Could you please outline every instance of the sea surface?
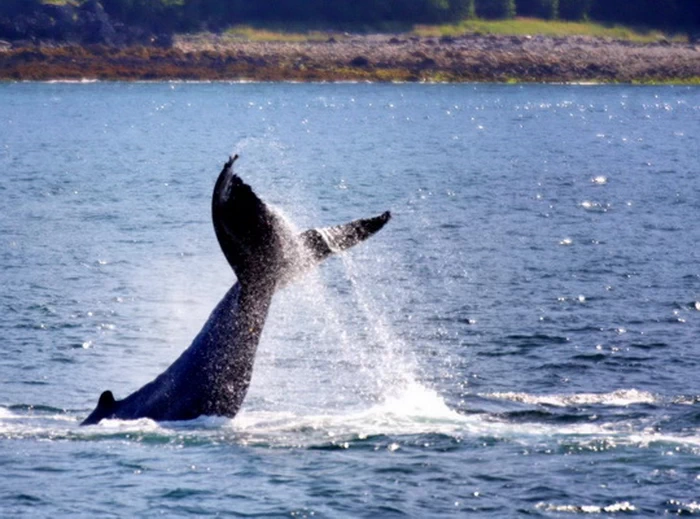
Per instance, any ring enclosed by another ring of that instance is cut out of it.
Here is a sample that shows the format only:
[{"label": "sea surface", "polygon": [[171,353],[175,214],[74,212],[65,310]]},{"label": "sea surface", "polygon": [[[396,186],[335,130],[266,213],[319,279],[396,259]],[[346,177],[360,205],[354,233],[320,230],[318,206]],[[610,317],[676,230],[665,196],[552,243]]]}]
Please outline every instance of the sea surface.
[{"label": "sea surface", "polygon": [[[7,83],[0,86],[0,514],[3,518],[242,517],[388,518],[397,517],[648,517],[700,514],[700,87],[367,84]],[[330,225],[391,210],[394,218],[379,234],[277,293],[259,346],[252,385],[242,412],[233,419],[203,417],[190,422],[108,421],[89,427],[78,426],[106,388],[121,399],[160,373],[185,349],[235,278],[218,247],[210,220],[210,196],[218,171],[231,153],[241,154],[236,172],[298,229]]]}]

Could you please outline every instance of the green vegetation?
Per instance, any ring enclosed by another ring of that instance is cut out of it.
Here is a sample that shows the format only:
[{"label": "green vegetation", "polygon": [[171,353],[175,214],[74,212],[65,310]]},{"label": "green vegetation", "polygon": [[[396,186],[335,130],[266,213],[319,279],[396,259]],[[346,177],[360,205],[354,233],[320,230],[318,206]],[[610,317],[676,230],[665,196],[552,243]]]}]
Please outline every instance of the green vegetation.
[{"label": "green vegetation", "polygon": [[327,41],[329,36],[327,31],[298,29],[286,30],[270,26],[264,27],[255,27],[251,25],[235,25],[225,31],[224,36],[229,38],[255,42],[301,42],[316,41],[320,42]]},{"label": "green vegetation", "polygon": [[[150,24],[167,24],[190,29],[208,25],[223,27],[252,22],[321,22],[333,24],[380,24],[389,22],[408,23],[453,23],[467,18],[504,19],[519,17],[577,21],[593,20],[609,24],[639,25],[661,29],[680,28],[700,28],[700,2],[696,0],[416,0],[152,0],[101,0],[101,4],[110,15],[123,22]],[[4,14],[28,12],[40,4],[80,4],[89,0],[1,0],[0,13]]]},{"label": "green vegetation", "polygon": [[[180,30],[195,30],[203,28],[221,28],[256,22],[309,23],[323,23],[334,26],[349,25],[380,26],[385,23],[422,24],[452,23],[476,17],[484,19],[510,19],[520,17],[574,21],[595,21],[608,24],[619,24],[669,30],[697,30],[700,25],[700,2],[696,0],[418,0],[156,0],[102,0],[102,5],[111,16],[127,23],[142,23],[176,27]],[[11,3],[32,3],[38,0],[2,0]]]},{"label": "green vegetation", "polygon": [[[467,19],[460,22],[433,25],[419,24],[390,28],[389,32],[400,32],[422,37],[455,37],[472,34],[515,36],[527,36],[540,35],[554,37],[585,36],[643,43],[649,43],[667,40],[683,42],[687,41],[687,36],[679,34],[669,38],[669,33],[660,30],[636,28],[617,24],[604,24],[593,22],[572,22],[560,20],[549,20],[517,17],[519,18],[501,20]],[[225,40],[238,40],[268,42],[290,42],[327,41],[331,33],[334,39],[342,41],[344,36],[340,33],[306,27],[302,24],[286,27],[279,24],[235,24],[220,35]]]},{"label": "green vegetation", "polygon": [[555,37],[578,36],[586,36],[624,40],[642,43],[659,41],[666,38],[665,33],[659,30],[639,29],[621,25],[604,24],[593,22],[575,22],[559,20],[548,20],[533,18],[519,18],[500,20],[469,19],[453,24],[431,25],[416,25],[413,32],[420,36],[456,36],[469,33],[504,35],[541,35]]},{"label": "green vegetation", "polygon": [[[405,32],[418,24],[417,33],[449,35],[470,32],[497,34],[540,34],[558,36],[579,34],[646,41],[659,39],[661,31],[673,34],[684,33],[693,37],[700,32],[700,0],[116,0],[0,0],[0,38],[48,38],[61,32],[78,9],[90,13],[84,25],[94,24],[94,20],[114,26],[108,32],[124,32],[124,27],[134,35],[147,33],[162,35],[176,32],[225,31],[248,35],[251,39],[290,39],[289,32],[303,34],[308,30],[294,30],[295,27],[316,28],[320,31],[336,30],[367,31],[387,30]],[[252,27],[267,27],[267,35],[265,29],[248,29]],[[633,30],[628,27],[646,28]]]}]

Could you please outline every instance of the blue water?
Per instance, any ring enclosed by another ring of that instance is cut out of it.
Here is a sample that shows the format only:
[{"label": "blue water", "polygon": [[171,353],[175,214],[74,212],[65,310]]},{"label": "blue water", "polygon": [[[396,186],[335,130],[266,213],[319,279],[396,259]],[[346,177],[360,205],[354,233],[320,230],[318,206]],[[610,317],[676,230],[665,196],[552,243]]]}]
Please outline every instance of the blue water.
[{"label": "blue water", "polygon": [[[700,88],[686,87],[576,86],[212,84],[94,84],[0,84],[0,516],[5,517],[465,517],[535,517],[700,515]],[[78,427],[105,388],[122,398],[165,369],[189,343],[235,278],[218,248],[209,217],[210,191],[223,162],[234,151],[241,155],[236,171],[300,230],[393,210],[394,219],[378,235],[277,294],[261,341],[252,386],[242,412],[233,420],[209,417],[182,423],[108,421],[92,427]]]}]

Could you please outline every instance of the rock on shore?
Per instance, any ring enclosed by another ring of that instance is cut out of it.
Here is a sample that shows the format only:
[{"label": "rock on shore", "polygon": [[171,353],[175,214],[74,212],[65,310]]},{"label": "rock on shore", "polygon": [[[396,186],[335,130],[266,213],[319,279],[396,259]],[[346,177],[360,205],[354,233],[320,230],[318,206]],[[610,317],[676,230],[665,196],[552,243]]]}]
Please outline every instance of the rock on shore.
[{"label": "rock on shore", "polygon": [[159,80],[163,79],[297,81],[396,81],[581,82],[590,81],[613,82],[700,82],[700,45],[669,42],[642,44],[580,36],[568,37],[468,35],[458,37],[422,38],[405,35],[334,35],[325,41],[281,42],[254,42],[228,36],[204,35],[176,36],[172,47],[140,46],[0,44],[0,79],[13,80],[90,79],[115,80]]}]

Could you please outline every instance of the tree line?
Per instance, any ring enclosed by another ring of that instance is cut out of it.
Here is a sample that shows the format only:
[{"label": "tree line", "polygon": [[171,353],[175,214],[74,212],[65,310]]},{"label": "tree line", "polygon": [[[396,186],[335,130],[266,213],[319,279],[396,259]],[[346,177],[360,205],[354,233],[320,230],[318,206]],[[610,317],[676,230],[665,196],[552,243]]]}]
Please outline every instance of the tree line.
[{"label": "tree line", "polygon": [[109,14],[130,23],[154,17],[164,17],[184,29],[194,29],[199,25],[221,27],[250,22],[321,22],[337,24],[436,23],[447,23],[475,17],[496,19],[520,16],[577,21],[586,20],[673,29],[683,29],[700,25],[700,0],[101,0]]},{"label": "tree line", "polygon": [[[586,20],[692,32],[696,32],[700,26],[700,0],[98,0],[73,0],[72,4],[100,4],[111,19],[119,23],[143,27],[158,32],[209,30],[219,30],[232,25],[258,22],[271,23],[326,24],[330,26],[347,26],[382,27],[388,24],[447,23],[470,18],[505,19],[519,16],[576,21]],[[43,0],[0,0],[0,16],[10,17],[35,12],[42,8]]]}]

